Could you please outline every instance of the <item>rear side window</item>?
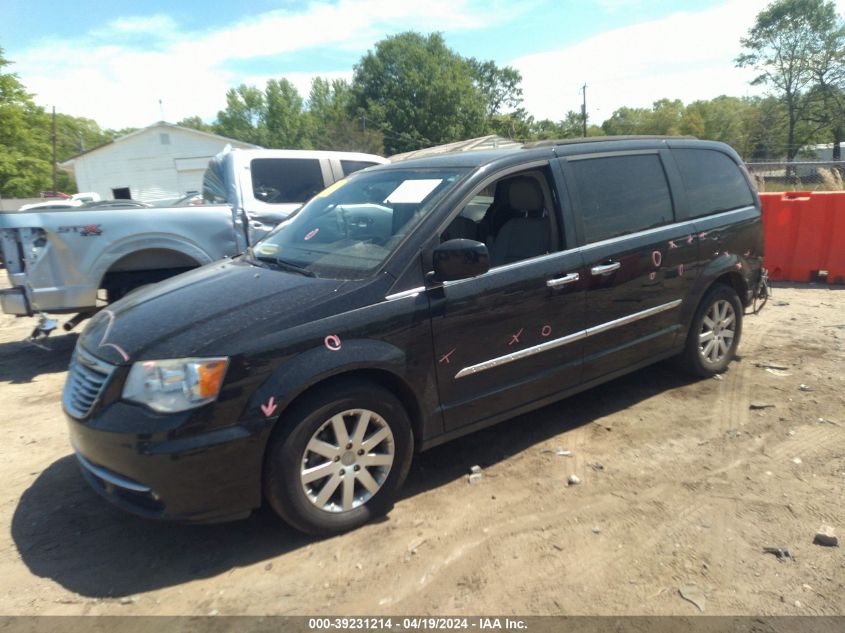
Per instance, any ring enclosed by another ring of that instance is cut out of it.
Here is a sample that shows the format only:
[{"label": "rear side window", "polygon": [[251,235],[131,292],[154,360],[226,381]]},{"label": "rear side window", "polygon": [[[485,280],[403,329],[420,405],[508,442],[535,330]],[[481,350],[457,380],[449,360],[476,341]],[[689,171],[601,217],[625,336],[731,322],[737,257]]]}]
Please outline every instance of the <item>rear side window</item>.
[{"label": "rear side window", "polygon": [[590,158],[569,161],[574,174],[583,217],[586,242],[592,243],[660,226],[673,222],[673,209],[667,180],[659,157],[654,154]]},{"label": "rear side window", "polygon": [[252,160],[250,166],[254,198],[266,203],[301,203],[308,200],[325,187],[319,159],[309,159],[261,158]]},{"label": "rear side window", "polygon": [[373,162],[367,161],[345,160],[341,160],[341,166],[344,174],[348,176],[350,174],[355,172],[378,164]]},{"label": "rear side window", "polygon": [[738,165],[726,155],[715,150],[673,149],[673,153],[687,191],[689,217],[698,217],[748,206],[754,204],[753,195]]}]

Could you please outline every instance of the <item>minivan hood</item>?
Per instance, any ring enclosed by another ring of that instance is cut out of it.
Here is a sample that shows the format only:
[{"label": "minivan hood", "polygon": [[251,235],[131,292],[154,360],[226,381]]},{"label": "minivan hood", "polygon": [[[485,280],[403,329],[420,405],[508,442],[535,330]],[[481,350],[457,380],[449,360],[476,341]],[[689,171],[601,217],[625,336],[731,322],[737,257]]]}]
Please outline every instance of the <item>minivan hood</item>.
[{"label": "minivan hood", "polygon": [[312,318],[309,308],[335,294],[345,285],[350,290],[359,284],[338,280],[314,278],[253,264],[243,259],[213,263],[135,292],[102,310],[90,320],[78,343],[92,354],[115,364],[154,359],[237,354],[266,334],[297,325]]}]

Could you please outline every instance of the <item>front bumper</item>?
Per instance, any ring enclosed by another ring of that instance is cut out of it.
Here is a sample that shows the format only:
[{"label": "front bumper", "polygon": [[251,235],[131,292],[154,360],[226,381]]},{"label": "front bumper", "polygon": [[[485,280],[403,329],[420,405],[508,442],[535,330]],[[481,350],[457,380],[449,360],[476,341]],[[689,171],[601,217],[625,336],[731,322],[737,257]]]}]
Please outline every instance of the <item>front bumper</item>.
[{"label": "front bumper", "polygon": [[145,518],[191,522],[218,522],[243,518],[261,504],[261,469],[269,428],[263,423],[243,423],[203,433],[185,434],[177,438],[171,432],[162,437],[163,417],[139,406],[116,401],[93,420],[81,421],[68,415],[70,438],[82,473],[93,489],[118,507]]}]

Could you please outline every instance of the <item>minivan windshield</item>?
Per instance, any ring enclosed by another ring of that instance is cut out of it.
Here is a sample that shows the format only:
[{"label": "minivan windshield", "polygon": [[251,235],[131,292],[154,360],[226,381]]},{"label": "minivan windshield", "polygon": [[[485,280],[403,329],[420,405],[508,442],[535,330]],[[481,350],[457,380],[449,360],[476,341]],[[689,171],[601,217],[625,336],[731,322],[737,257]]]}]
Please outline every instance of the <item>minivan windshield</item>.
[{"label": "minivan windshield", "polygon": [[279,225],[254,246],[252,256],[256,259],[276,264],[281,268],[312,276],[347,279],[361,279],[378,268],[468,170],[449,167],[449,169],[387,169],[361,172],[337,182],[319,193],[294,215]]}]

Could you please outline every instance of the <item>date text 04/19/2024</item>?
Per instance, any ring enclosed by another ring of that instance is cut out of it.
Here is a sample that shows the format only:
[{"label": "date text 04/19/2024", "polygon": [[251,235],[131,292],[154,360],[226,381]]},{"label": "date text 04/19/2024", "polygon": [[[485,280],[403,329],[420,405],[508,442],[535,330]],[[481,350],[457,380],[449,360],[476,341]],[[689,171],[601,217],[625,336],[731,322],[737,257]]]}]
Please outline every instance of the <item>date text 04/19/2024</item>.
[{"label": "date text 04/19/2024", "polygon": [[308,618],[308,630],[450,630],[526,630],[527,626],[524,620],[518,619],[490,617],[464,618],[432,617],[406,617],[401,619],[386,617],[346,617],[342,618]]}]

